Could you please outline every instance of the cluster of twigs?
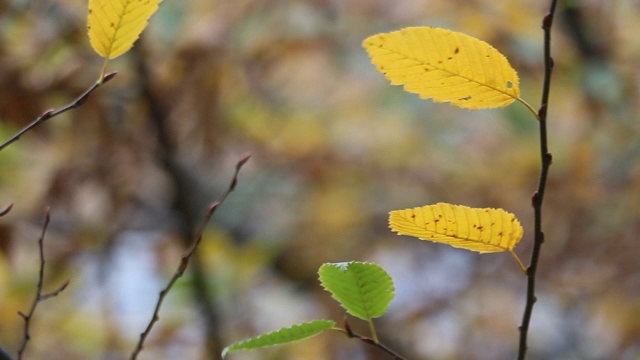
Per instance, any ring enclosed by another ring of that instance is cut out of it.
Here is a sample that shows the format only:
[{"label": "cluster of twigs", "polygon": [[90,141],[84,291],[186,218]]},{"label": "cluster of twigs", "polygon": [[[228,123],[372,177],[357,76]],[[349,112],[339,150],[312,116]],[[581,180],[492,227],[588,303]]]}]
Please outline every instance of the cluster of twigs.
[{"label": "cluster of twigs", "polygon": [[[29,310],[26,314],[20,311],[18,313],[24,320],[23,341],[17,353],[17,359],[22,359],[28,343],[31,337],[30,331],[31,323],[37,307],[39,303],[59,295],[69,284],[68,280],[64,282],[54,291],[47,293],[43,293],[44,283],[45,260],[44,251],[44,239],[50,220],[50,209],[46,209],[45,214],[45,219],[38,242],[40,262],[38,280],[36,290],[36,295],[31,305]],[[11,210],[14,204],[10,204],[0,211],[0,217],[7,215]],[[10,360],[12,357],[0,348],[0,359],[5,360]]]},{"label": "cluster of twigs", "polygon": [[[45,212],[45,220],[38,243],[40,262],[39,273],[35,297],[28,312],[24,313],[20,311],[18,313],[24,320],[25,323],[22,343],[17,353],[17,358],[22,359],[31,336],[30,332],[31,322],[35,313],[36,308],[39,303],[58,295],[69,285],[68,279],[54,291],[47,293],[43,293],[45,264],[44,247],[44,239],[50,220],[50,209],[47,208]],[[99,81],[95,83],[77,98],[70,103],[57,110],[51,109],[44,112],[28,125],[0,145],[0,152],[18,140],[26,133],[32,130],[39,125],[53,118],[70,110],[77,108],[86,102],[90,94],[103,84],[107,83],[116,76],[117,72],[112,72],[107,74]],[[0,217],[7,215],[13,207],[13,202],[0,211]],[[11,359],[10,356],[0,349],[0,358],[5,359]]]},{"label": "cluster of twigs", "polygon": [[[161,291],[153,313],[153,317],[140,337],[135,349],[131,355],[131,359],[135,359],[142,350],[144,342],[159,319],[159,312],[163,302],[169,292],[178,279],[182,277],[192,257],[202,240],[203,233],[207,224],[217,209],[237,185],[239,172],[242,167],[249,159],[251,155],[246,155],[237,162],[234,175],[228,188],[219,199],[210,205],[204,220],[197,232],[197,236],[181,259],[179,266],[165,288]],[[50,209],[46,209],[45,220],[39,240],[40,266],[35,298],[28,312],[17,312],[25,321],[23,340],[17,354],[18,359],[22,359],[31,336],[30,332],[31,322],[38,304],[59,294],[68,286],[69,280],[65,282],[55,290],[49,293],[43,293],[45,260],[44,251],[44,239],[50,220]],[[17,141],[26,133],[32,130],[39,125],[67,111],[77,108],[86,102],[90,94],[102,85],[113,79],[117,73],[113,72],[107,74],[100,80],[95,83],[77,98],[73,101],[57,110],[51,109],[44,112],[28,125],[0,145],[0,151]],[[13,207],[12,202],[0,211],[0,217],[7,215]],[[0,359],[12,359],[0,347]]]},{"label": "cluster of twigs", "polygon": [[55,290],[49,293],[43,294],[45,260],[44,251],[44,239],[50,220],[50,210],[48,207],[45,212],[45,219],[38,242],[40,264],[36,295],[27,314],[19,311],[18,314],[23,318],[25,323],[23,341],[18,351],[18,360],[22,359],[27,346],[27,344],[31,337],[30,330],[31,321],[34,315],[36,308],[39,303],[58,295],[69,285],[69,280],[67,280]]}]

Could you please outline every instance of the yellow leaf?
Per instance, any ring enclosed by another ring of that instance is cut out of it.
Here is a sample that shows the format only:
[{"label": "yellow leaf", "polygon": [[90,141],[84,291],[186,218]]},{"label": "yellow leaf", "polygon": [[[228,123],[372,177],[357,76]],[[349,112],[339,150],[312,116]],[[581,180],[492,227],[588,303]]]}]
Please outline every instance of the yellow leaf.
[{"label": "yellow leaf", "polygon": [[482,253],[509,251],[517,260],[521,268],[525,271],[524,267],[513,251],[514,248],[523,236],[523,229],[516,216],[501,209],[485,208],[472,208],[464,206],[439,203],[437,204],[390,212],[389,223],[391,230],[401,235],[407,235],[416,237],[422,240],[428,240]]},{"label": "yellow leaf", "polygon": [[363,45],[372,61],[393,85],[403,85],[406,91],[418,94],[422,98],[431,98],[437,102],[448,102],[461,108],[476,109],[503,107],[519,99],[519,80],[516,72],[501,53],[487,43],[465,34],[444,29],[428,27],[410,27],[394,32],[375,35],[364,40]]},{"label": "yellow leaf", "polygon": [[158,8],[159,3],[163,0],[89,0],[88,31],[91,45],[98,54],[108,59],[113,59],[127,52],[133,45],[147,25],[147,21]]}]

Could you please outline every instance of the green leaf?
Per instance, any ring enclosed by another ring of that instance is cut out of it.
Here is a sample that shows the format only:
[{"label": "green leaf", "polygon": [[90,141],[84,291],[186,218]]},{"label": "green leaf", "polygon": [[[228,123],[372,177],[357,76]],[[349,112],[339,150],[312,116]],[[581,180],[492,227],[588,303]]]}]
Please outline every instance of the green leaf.
[{"label": "green leaf", "polygon": [[350,314],[363,320],[369,321],[373,318],[382,316],[386,311],[394,296],[394,287],[392,279],[386,271],[376,264],[364,262],[347,262],[343,263],[327,263],[322,265],[319,270],[319,275],[322,286],[331,293],[333,298],[338,301],[345,310]]},{"label": "green leaf", "polygon": [[312,321],[286,327],[273,332],[265,333],[258,336],[237,342],[225,347],[222,353],[223,358],[228,354],[240,350],[253,350],[259,348],[299,341],[316,335],[335,326],[335,322],[330,320],[314,320]]}]

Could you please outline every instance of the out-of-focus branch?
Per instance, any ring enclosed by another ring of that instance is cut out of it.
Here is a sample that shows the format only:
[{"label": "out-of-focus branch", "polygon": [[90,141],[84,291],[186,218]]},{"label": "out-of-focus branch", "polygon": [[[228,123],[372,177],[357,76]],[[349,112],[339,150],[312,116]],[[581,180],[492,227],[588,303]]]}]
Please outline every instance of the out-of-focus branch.
[{"label": "out-of-focus branch", "polygon": [[[142,96],[148,105],[150,125],[155,133],[158,144],[156,155],[159,162],[165,172],[172,182],[174,196],[172,206],[176,213],[176,219],[180,227],[179,231],[186,247],[190,247],[190,241],[197,236],[196,230],[199,224],[195,221],[200,217],[202,207],[206,205],[201,202],[209,197],[196,176],[178,161],[176,153],[177,145],[172,137],[168,116],[171,112],[166,109],[166,103],[160,99],[153,82],[152,75],[146,61],[148,57],[144,56],[144,39],[140,39],[131,52],[137,64],[137,73],[140,77]],[[192,256],[190,262],[190,271],[192,275],[192,284],[193,298],[201,312],[206,331],[206,340],[207,352],[213,356],[221,353],[223,347],[219,326],[219,313],[214,301],[199,253],[195,252]]]},{"label": "out-of-focus branch", "polygon": [[36,296],[28,313],[18,312],[19,315],[23,318],[25,322],[23,342],[18,351],[18,360],[22,359],[28,342],[30,339],[30,325],[36,309],[37,305],[41,302],[58,295],[69,285],[69,280],[65,281],[62,285],[52,292],[45,294],[42,293],[43,289],[45,260],[44,253],[44,239],[50,220],[50,209],[47,209],[45,215],[45,220],[40,237],[38,242],[40,258],[40,265]]},{"label": "out-of-focus branch", "polygon": [[[13,359],[9,353],[1,346],[0,347],[0,360],[13,360]],[[8,214],[11,210],[13,206],[13,203],[8,203],[3,210],[0,210],[0,217],[2,217]]]},{"label": "out-of-focus branch", "polygon": [[0,347],[0,360],[13,360],[13,359],[9,353],[1,346]]},{"label": "out-of-focus branch", "polygon": [[102,80],[102,82],[98,81],[95,83],[76,99],[72,102],[57,110],[51,109],[45,111],[32,122],[9,139],[0,145],[0,151],[4,150],[6,147],[20,139],[20,137],[37,126],[48,120],[68,111],[76,108],[82,105],[88,99],[89,95],[99,87],[114,78],[117,74],[117,72],[111,72],[106,74]]},{"label": "out-of-focus branch", "polygon": [[140,334],[140,339],[135,349],[130,358],[132,360],[136,359],[138,355],[142,350],[145,341],[155,324],[159,319],[159,312],[163,302],[169,292],[177,280],[182,277],[187,267],[192,256],[201,242],[205,228],[218,207],[222,204],[229,194],[235,189],[239,172],[241,168],[249,159],[251,155],[246,155],[237,162],[233,178],[229,186],[223,195],[216,201],[211,204],[205,217],[197,233],[197,236],[181,259],[180,263],[174,274],[164,289],[160,291],[159,296],[152,318],[144,332]]},{"label": "out-of-focus branch", "polygon": [[536,301],[535,290],[535,284],[538,261],[539,261],[541,247],[544,242],[544,233],[542,230],[542,208],[549,168],[552,161],[552,156],[548,149],[547,136],[547,120],[548,106],[553,65],[553,60],[551,56],[551,32],[557,1],[558,0],[551,0],[549,12],[543,19],[542,27],[544,32],[544,64],[545,70],[540,110],[538,111],[539,121],[539,133],[541,164],[541,169],[537,189],[532,198],[532,206],[534,210],[534,244],[532,252],[530,265],[527,271],[527,294],[525,308],[523,314],[522,322],[519,328],[520,332],[518,360],[525,360],[527,349],[527,338],[533,307]]}]

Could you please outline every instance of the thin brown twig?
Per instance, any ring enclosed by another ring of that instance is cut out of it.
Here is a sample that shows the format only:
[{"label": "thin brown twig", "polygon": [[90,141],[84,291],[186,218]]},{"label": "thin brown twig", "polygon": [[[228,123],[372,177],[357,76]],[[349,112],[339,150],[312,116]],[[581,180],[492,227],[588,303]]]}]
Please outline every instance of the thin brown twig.
[{"label": "thin brown twig", "polygon": [[17,313],[23,318],[25,322],[23,342],[18,351],[18,360],[22,359],[25,350],[28,342],[30,339],[30,329],[31,319],[33,318],[37,305],[41,302],[58,295],[69,285],[69,280],[65,281],[62,285],[52,292],[47,294],[42,294],[44,281],[44,270],[45,266],[44,247],[44,239],[50,220],[50,209],[47,207],[45,214],[45,220],[38,243],[40,259],[40,265],[36,296],[27,315],[20,311]]},{"label": "thin brown twig", "polygon": [[394,357],[394,360],[406,360],[406,359],[382,343],[373,339],[373,338],[361,335],[357,333],[353,332],[348,322],[347,317],[344,317],[344,323],[345,329],[336,329],[344,333],[350,338],[355,338],[367,344],[378,348]]},{"label": "thin brown twig", "polygon": [[159,312],[163,302],[169,292],[177,280],[182,277],[188,265],[192,255],[194,254],[202,240],[204,231],[208,223],[217,209],[225,200],[228,196],[236,187],[240,170],[245,163],[249,160],[251,155],[249,154],[243,157],[237,162],[234,174],[231,183],[220,199],[210,204],[208,211],[197,233],[197,236],[181,259],[179,265],[174,274],[165,287],[160,291],[153,315],[145,330],[140,334],[140,338],[135,349],[131,355],[130,359],[135,360],[143,348],[144,342],[149,335],[154,325],[159,319]]},{"label": "thin brown twig", "polygon": [[539,122],[540,151],[541,161],[541,169],[537,189],[532,198],[532,205],[534,209],[534,244],[532,252],[530,265],[527,271],[527,294],[525,308],[523,314],[522,322],[519,328],[520,334],[518,360],[525,360],[527,349],[527,339],[529,327],[534,305],[536,301],[535,288],[535,284],[537,269],[541,248],[544,241],[544,233],[542,230],[542,208],[549,168],[552,161],[552,156],[548,149],[547,136],[547,120],[548,106],[553,65],[553,60],[551,56],[551,30],[557,3],[557,0],[551,0],[549,11],[543,20],[542,26],[544,33],[544,65],[545,69],[542,95],[540,108],[538,112]]},{"label": "thin brown twig", "polygon": [[70,103],[57,110],[51,109],[45,111],[32,122],[6,141],[0,145],[0,151],[4,150],[6,147],[20,139],[20,137],[37,126],[48,120],[68,111],[79,107],[87,100],[90,94],[102,85],[113,79],[117,74],[117,72],[109,72],[102,78],[102,82],[98,81],[95,83],[76,99]]}]

